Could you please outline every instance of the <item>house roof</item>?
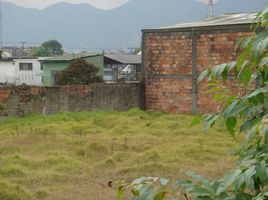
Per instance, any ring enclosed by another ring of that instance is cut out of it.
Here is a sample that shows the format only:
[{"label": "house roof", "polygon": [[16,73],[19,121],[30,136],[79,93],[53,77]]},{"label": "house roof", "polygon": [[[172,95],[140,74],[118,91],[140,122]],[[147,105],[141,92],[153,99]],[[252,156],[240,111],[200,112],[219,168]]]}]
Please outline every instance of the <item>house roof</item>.
[{"label": "house roof", "polygon": [[90,57],[103,55],[99,53],[80,53],[78,54],[70,54],[61,56],[57,56],[44,59],[40,59],[40,60],[45,62],[48,61],[48,62],[51,61],[71,61],[75,59],[81,58],[85,58]]},{"label": "house roof", "polygon": [[41,61],[46,60],[52,57],[21,57],[19,58],[13,58],[14,61],[25,61],[29,60],[34,61]]},{"label": "house roof", "polygon": [[103,56],[105,56],[105,57],[116,61],[123,64],[141,64],[141,55],[137,55],[121,54],[107,54]]},{"label": "house roof", "polygon": [[227,13],[219,16],[211,17],[202,20],[189,23],[185,23],[177,24],[165,27],[162,27],[154,29],[146,29],[143,31],[158,30],[164,30],[183,29],[204,28],[209,27],[213,27],[239,25],[249,25],[253,23],[256,18],[257,14],[258,13]]},{"label": "house roof", "polygon": [[0,59],[0,62],[13,62],[13,58],[6,58],[4,57]]}]

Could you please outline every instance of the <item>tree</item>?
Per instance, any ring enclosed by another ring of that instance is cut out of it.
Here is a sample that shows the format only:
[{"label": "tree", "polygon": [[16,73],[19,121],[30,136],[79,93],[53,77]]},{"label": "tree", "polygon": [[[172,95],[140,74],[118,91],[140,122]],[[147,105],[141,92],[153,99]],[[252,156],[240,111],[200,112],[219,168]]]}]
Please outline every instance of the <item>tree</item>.
[{"label": "tree", "polygon": [[[219,180],[215,181],[210,181],[192,172],[187,173],[195,181],[189,180],[180,180],[173,184],[173,190],[170,190],[166,187],[170,180],[148,177],[144,177],[136,180],[131,184],[133,196],[135,200],[163,200],[169,195],[174,199],[181,199],[176,193],[176,189],[180,188],[184,193],[185,199],[189,199],[188,196],[189,192],[196,200],[267,200],[268,198],[268,8],[258,15],[256,20],[255,35],[242,40],[239,45],[243,50],[241,54],[236,61],[219,65],[208,69],[199,76],[199,81],[205,80],[209,82],[210,91],[214,93],[216,99],[220,100],[221,110],[216,114],[202,116],[206,128],[211,128],[219,120],[224,121],[227,129],[232,138],[236,136],[236,128],[239,127],[240,132],[245,134],[244,139],[237,154],[239,158],[236,169],[227,172],[225,176]],[[240,94],[229,92],[226,93],[226,83],[229,79],[230,75],[234,77],[238,85],[243,87],[243,92]],[[127,184],[122,183],[118,191],[118,199],[123,199],[123,194]],[[200,118],[196,118],[193,122],[193,125],[200,122]],[[254,88],[256,81],[258,87]]]},{"label": "tree", "polygon": [[71,62],[68,68],[60,72],[59,72],[58,76],[59,78],[57,82],[60,85],[85,85],[95,83],[100,83],[104,81],[101,77],[97,76],[99,69],[92,64],[86,62],[85,60],[81,59],[76,59]]},{"label": "tree", "polygon": [[35,56],[52,56],[63,55],[64,51],[62,49],[62,45],[56,40],[51,40],[46,42],[45,42],[32,53],[34,57]]},{"label": "tree", "polygon": [[52,55],[61,55],[63,54],[62,45],[56,40],[49,40],[51,41],[44,42],[41,46],[48,50],[49,54]]},{"label": "tree", "polygon": [[42,57],[42,56],[45,57],[50,56],[50,54],[48,50],[49,49],[44,48],[46,47],[41,46],[39,47],[35,50],[34,51],[32,54],[33,56]]}]

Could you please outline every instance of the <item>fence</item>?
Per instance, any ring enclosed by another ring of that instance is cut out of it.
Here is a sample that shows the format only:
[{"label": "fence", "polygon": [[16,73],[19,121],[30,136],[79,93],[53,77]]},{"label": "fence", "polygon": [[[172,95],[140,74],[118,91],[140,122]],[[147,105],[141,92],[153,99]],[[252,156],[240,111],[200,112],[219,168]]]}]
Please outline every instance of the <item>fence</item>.
[{"label": "fence", "polygon": [[76,86],[52,87],[32,87],[28,86],[10,87],[4,87],[0,88],[0,103],[5,104],[7,115],[16,115],[35,114],[39,113],[46,114],[51,114],[59,112],[70,111],[76,112],[83,111],[106,110],[117,110],[122,111],[137,107],[142,108],[143,93],[141,84],[137,83],[133,83],[129,84],[125,83],[117,83],[113,84],[99,84]]}]

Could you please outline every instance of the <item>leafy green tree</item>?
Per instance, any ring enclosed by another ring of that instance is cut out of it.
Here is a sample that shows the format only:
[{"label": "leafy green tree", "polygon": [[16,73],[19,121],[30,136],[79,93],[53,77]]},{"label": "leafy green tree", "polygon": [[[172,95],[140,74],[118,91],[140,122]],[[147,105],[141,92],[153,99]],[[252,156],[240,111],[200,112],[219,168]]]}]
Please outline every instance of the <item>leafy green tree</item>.
[{"label": "leafy green tree", "polygon": [[62,55],[64,53],[62,49],[62,45],[56,40],[49,40],[51,41],[44,42],[41,46],[48,50],[50,55]]},{"label": "leafy green tree", "polygon": [[[255,35],[241,40],[240,47],[244,50],[236,61],[220,65],[210,68],[202,73],[199,78],[199,82],[205,80],[209,82],[210,91],[214,93],[216,99],[220,100],[221,109],[218,114],[206,115],[203,116],[204,124],[206,129],[213,127],[217,120],[223,120],[229,133],[232,137],[236,136],[237,126],[241,133],[245,134],[244,140],[237,154],[239,158],[236,169],[227,172],[225,176],[221,179],[216,181],[210,181],[192,172],[187,173],[194,180],[180,180],[173,184],[172,190],[168,187],[169,180],[157,178],[150,178],[144,177],[136,180],[129,185],[122,183],[118,191],[118,199],[123,199],[123,194],[127,186],[131,186],[134,200],[152,200],[175,199],[183,199],[176,194],[177,188],[184,192],[184,199],[190,199],[189,196],[197,200],[268,200],[268,8],[258,15],[256,20]],[[226,91],[225,83],[229,80],[230,75],[234,77],[235,81],[239,86],[243,86],[243,92],[234,93]],[[199,123],[200,119],[196,119],[192,125]],[[254,89],[255,82],[258,87]]]},{"label": "leafy green tree", "polygon": [[75,59],[70,63],[69,67],[59,73],[58,76],[59,79],[57,81],[58,85],[85,85],[95,83],[99,83],[103,82],[103,79],[97,75],[99,69],[92,64],[86,62],[85,60],[81,59]]},{"label": "leafy green tree", "polygon": [[32,53],[34,57],[35,56],[52,56],[63,55],[64,51],[62,49],[62,45],[56,40],[51,40],[46,42],[45,42]]},{"label": "leafy green tree", "polygon": [[39,47],[35,50],[34,51],[32,54],[34,56],[41,57],[44,56],[42,57],[49,56],[50,56],[50,54],[48,50],[42,46]]}]

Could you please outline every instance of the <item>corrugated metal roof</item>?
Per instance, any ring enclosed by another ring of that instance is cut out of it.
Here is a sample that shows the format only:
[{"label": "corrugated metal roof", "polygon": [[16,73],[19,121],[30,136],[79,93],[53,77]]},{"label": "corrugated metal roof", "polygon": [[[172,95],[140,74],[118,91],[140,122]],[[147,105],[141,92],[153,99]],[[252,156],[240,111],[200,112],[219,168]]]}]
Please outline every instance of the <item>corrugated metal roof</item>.
[{"label": "corrugated metal roof", "polygon": [[40,61],[46,60],[52,57],[35,57],[31,56],[33,57],[27,56],[29,57],[25,57],[15,58],[12,60],[16,61],[20,60],[21,61],[25,60]]},{"label": "corrugated metal roof", "polygon": [[42,61],[69,61],[80,58],[84,58],[96,56],[100,56],[102,54],[98,53],[81,53],[77,54],[71,54],[60,56],[51,57],[46,59],[42,59]]},{"label": "corrugated metal roof", "polygon": [[157,29],[152,29],[150,30],[155,30],[174,29],[183,29],[188,28],[207,27],[220,26],[235,25],[252,24],[254,21],[256,17],[257,13],[228,13],[223,15],[212,17],[210,17],[206,19],[194,22],[188,23],[183,23],[169,26],[165,27],[155,28]]},{"label": "corrugated metal roof", "polygon": [[104,56],[108,58],[116,61],[123,64],[141,64],[141,55],[135,55],[119,54],[107,54]]}]

